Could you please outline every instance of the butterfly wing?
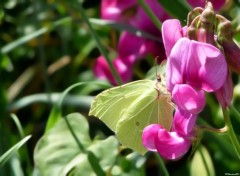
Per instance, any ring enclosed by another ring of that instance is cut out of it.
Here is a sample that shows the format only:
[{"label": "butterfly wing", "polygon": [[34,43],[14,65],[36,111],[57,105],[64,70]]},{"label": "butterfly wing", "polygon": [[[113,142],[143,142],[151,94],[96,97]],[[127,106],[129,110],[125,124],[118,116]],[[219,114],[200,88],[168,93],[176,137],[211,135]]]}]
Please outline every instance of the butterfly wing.
[{"label": "butterfly wing", "polygon": [[135,150],[142,154],[143,154],[147,151],[144,147],[142,143],[142,132],[144,128],[150,124],[161,124],[165,129],[170,130],[172,123],[173,111],[174,109],[170,102],[170,97],[166,95],[159,96],[158,90],[153,87],[142,93],[130,106],[127,111],[123,112],[121,119],[117,125],[117,129],[116,134],[119,142],[126,146]]},{"label": "butterfly wing", "polygon": [[104,91],[97,96],[96,97],[91,105],[90,111],[89,113],[90,117],[91,115],[97,117],[105,123],[112,131],[116,132],[116,127],[119,121],[122,117],[122,112],[126,111],[130,106],[143,92],[152,87],[152,85],[153,81],[149,80],[141,80],[133,82],[109,89]]},{"label": "butterfly wing", "polygon": [[156,82],[149,80],[141,80],[133,82],[120,86],[109,89],[99,94],[92,103],[91,108],[89,114],[97,117],[103,121],[111,130],[115,132],[119,142],[126,146],[135,150],[142,154],[144,154],[146,151],[142,144],[142,132],[145,127],[150,124],[162,124],[162,126],[169,130],[171,128],[173,108],[169,101],[171,97],[164,95],[162,95],[156,87]]}]

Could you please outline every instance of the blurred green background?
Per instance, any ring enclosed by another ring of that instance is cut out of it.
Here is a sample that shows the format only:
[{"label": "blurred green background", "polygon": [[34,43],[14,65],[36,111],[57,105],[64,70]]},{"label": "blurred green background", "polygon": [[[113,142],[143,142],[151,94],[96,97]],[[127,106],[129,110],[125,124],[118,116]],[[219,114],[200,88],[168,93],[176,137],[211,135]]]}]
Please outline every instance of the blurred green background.
[{"label": "blurred green background", "polygon": [[[33,152],[37,142],[43,134],[49,117],[54,104],[58,102],[62,92],[68,87],[78,82],[88,82],[97,80],[91,72],[96,59],[100,54],[94,39],[79,13],[79,2],[73,1],[39,0],[35,1],[25,0],[0,0],[0,8],[0,106],[0,156],[25,136],[32,135],[25,145],[11,155],[10,159],[0,166],[0,176],[17,175],[39,175],[34,168]],[[163,161],[151,152],[143,157],[129,149],[119,148],[118,144],[110,150],[110,144],[106,143],[105,149],[117,153],[106,157],[112,159],[111,166],[107,174],[112,175],[165,175],[160,162],[164,162],[170,175],[223,175],[227,173],[240,173],[240,161],[235,152],[227,135],[204,132],[202,138],[201,143],[195,153],[190,151],[185,157],[177,161]],[[73,112],[80,112],[88,121],[90,138],[102,140],[113,134],[102,122],[95,118],[87,117],[91,102],[96,94],[110,86],[103,81],[104,85],[92,84],[78,87],[65,97],[61,111],[64,116]],[[225,124],[219,107],[213,95],[207,95],[207,106],[201,114],[198,123],[220,128]],[[116,49],[117,41],[120,31],[107,25],[102,25],[91,23],[99,36],[104,47],[110,46]],[[240,23],[240,5],[237,0],[220,13],[232,20],[236,30]],[[145,60],[139,61],[134,68],[134,79],[143,79],[145,74],[155,65],[152,57]],[[84,0],[83,6],[88,17],[99,19],[100,0]],[[233,76],[235,86],[233,103],[236,109],[240,110],[240,80],[238,74]],[[240,117],[236,118],[236,111],[230,111],[235,131],[239,139],[240,129]],[[17,127],[19,119],[24,135],[20,133]],[[235,37],[236,41],[240,44],[240,36],[238,31]],[[72,171],[72,175],[84,175],[84,170],[82,173]],[[17,117],[12,118],[11,113],[15,113]],[[85,174],[94,173],[94,171],[90,171]]]}]

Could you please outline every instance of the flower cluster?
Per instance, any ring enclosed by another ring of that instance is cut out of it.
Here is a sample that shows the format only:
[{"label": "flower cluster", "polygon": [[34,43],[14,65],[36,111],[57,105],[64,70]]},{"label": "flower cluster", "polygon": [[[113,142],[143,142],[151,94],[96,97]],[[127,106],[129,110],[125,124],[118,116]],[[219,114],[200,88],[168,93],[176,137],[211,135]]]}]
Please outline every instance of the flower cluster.
[{"label": "flower cluster", "polygon": [[[156,41],[135,35],[125,31],[121,33],[118,45],[117,52],[117,57],[113,60],[113,64],[116,70],[119,74],[123,82],[127,82],[131,80],[132,74],[132,68],[134,64],[137,60],[145,57],[145,56],[150,54],[154,57],[158,56],[161,61],[167,57],[164,53],[164,48],[162,42]],[[161,39],[161,33],[158,29],[152,22],[142,7],[138,5],[137,0],[130,0],[126,1],[122,0],[103,0],[101,4],[101,17],[104,19],[111,20],[127,24],[148,33]],[[99,78],[104,79],[108,79],[111,83],[116,85],[116,83],[103,56],[100,56],[97,60],[94,68],[94,72]],[[160,5],[157,0],[145,0],[146,4],[150,7],[152,11],[157,17],[161,22],[169,18],[169,17],[162,7]]]},{"label": "flower cluster", "polygon": [[[174,19],[165,21],[162,27],[162,34],[164,46],[166,51],[167,59],[166,78],[167,88],[172,95],[172,100],[176,105],[176,109],[172,126],[172,130],[168,131],[158,124],[153,124],[146,127],[143,132],[142,139],[144,145],[148,150],[157,151],[162,156],[167,159],[177,159],[181,157],[187,152],[191,145],[191,141],[194,140],[196,133],[194,128],[197,116],[203,109],[205,105],[205,92],[214,92],[223,109],[230,105],[233,91],[231,76],[227,63],[231,64],[233,59],[237,64],[231,65],[235,70],[239,71],[239,65],[240,61],[239,58],[233,58],[234,54],[226,54],[234,52],[231,47],[237,48],[236,52],[240,53],[238,48],[232,40],[232,36],[227,32],[226,23],[229,24],[223,17],[214,13],[211,3],[208,3],[205,9],[197,8],[190,12],[188,18],[188,25],[182,28],[179,21]],[[230,42],[232,45],[228,46]]]},{"label": "flower cluster", "polygon": [[[120,37],[117,49],[117,56],[113,60],[113,64],[121,79],[125,83],[131,80],[133,73],[133,67],[137,60],[144,58],[148,55],[152,55],[154,59],[156,56],[159,62],[166,58],[162,42],[156,41],[135,35],[125,31],[120,34]],[[137,0],[102,0],[101,7],[101,18],[106,20],[110,20],[130,25],[141,30],[159,38],[161,40],[162,38],[161,33],[158,28],[154,25],[145,12],[141,6],[140,7]],[[116,85],[116,81],[113,76],[105,59],[104,56],[99,56],[95,64],[94,69],[94,73],[98,78],[103,79],[109,80],[112,84]],[[149,6],[151,10],[161,22],[171,18],[164,10],[160,5],[157,0],[146,0],[145,3]],[[191,6],[195,7],[199,6],[204,7],[205,3],[205,0],[191,1],[193,0],[186,0]],[[214,8],[219,9],[223,7],[225,0],[210,0],[213,4]]]}]

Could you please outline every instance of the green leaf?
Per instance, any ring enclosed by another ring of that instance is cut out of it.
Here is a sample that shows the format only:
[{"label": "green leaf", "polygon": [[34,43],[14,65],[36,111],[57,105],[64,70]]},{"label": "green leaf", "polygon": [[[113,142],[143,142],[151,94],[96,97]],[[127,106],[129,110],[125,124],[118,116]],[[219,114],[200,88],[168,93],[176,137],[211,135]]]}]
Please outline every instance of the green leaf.
[{"label": "green leaf", "polygon": [[[71,133],[64,119],[62,119],[49,131],[39,140],[34,151],[34,159],[36,167],[39,171],[40,175],[44,176],[55,175],[61,176],[64,175],[91,175],[95,173],[92,167],[92,165],[96,166],[96,164],[99,164],[100,168],[105,172],[111,168],[115,160],[115,158],[118,152],[118,142],[114,137],[110,137],[104,140],[98,141],[92,141],[89,135],[89,126],[87,122],[85,117],[77,113],[74,113],[67,116],[68,120],[78,139],[82,144],[86,151],[86,152],[80,151],[78,146]],[[92,163],[89,159],[89,157],[91,161],[92,157],[96,157],[96,163]]]},{"label": "green leaf", "polygon": [[146,157],[138,154],[139,153],[134,152],[129,154],[125,157],[126,156],[122,156],[118,157],[118,162],[112,167],[111,174],[113,176],[145,176],[145,169],[144,164],[146,160]]},{"label": "green leaf", "polygon": [[172,1],[162,0],[158,0],[158,1],[164,9],[165,10],[173,17],[177,18],[182,22],[184,22],[187,18],[188,12],[191,10],[187,7],[186,3],[185,3],[181,0],[174,0],[174,2]]},{"label": "green leaf", "polygon": [[116,29],[120,31],[126,31],[140,37],[143,37],[157,42],[161,42],[162,43],[161,39],[158,38],[160,37],[157,37],[141,30],[135,27],[128,25],[115,22],[111,20],[107,20],[101,19],[90,18],[89,21],[93,24],[103,26],[109,26]]},{"label": "green leaf", "polygon": [[28,136],[27,136],[20,141],[12,147],[0,157],[0,167],[1,167],[15,154],[19,148],[23,146],[31,137],[30,135]]},{"label": "green leaf", "polygon": [[213,163],[211,159],[211,157],[207,150],[204,146],[199,146],[199,149],[196,151],[191,164],[190,172],[192,176],[214,176],[215,174]]},{"label": "green leaf", "polygon": [[[45,131],[46,132],[50,130],[55,124],[56,123],[60,120],[62,112],[61,109],[61,107],[63,103],[65,98],[69,92],[73,89],[77,87],[81,87],[83,88],[90,85],[94,85],[91,89],[95,90],[99,88],[99,85],[102,87],[109,87],[109,84],[105,83],[107,82],[98,81],[95,81],[91,82],[82,82],[74,84],[67,88],[61,95],[58,100],[56,104],[53,108],[48,119],[47,124]],[[87,103],[82,103],[85,104]],[[97,84],[98,86],[96,86]]]},{"label": "green leaf", "polygon": [[145,127],[150,124],[160,124],[168,130],[171,128],[173,112],[173,107],[171,104],[171,97],[164,86],[160,83],[155,81],[149,80],[142,80],[133,82],[120,86],[106,90],[97,96],[93,102],[90,110],[89,114],[97,117],[103,121],[111,130],[115,132],[119,141],[125,146],[135,150],[140,153],[143,154],[147,151],[142,144],[142,132]]}]

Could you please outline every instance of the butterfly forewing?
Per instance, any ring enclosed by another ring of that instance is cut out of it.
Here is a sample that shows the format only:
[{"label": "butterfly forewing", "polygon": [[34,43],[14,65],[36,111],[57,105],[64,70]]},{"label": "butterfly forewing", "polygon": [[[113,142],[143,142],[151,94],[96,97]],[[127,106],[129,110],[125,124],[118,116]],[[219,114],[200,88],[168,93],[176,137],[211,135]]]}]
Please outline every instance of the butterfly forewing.
[{"label": "butterfly forewing", "polygon": [[173,107],[170,102],[171,102],[171,96],[166,91],[162,85],[158,82],[150,80],[142,80],[133,82],[124,85],[109,89],[99,94],[95,99],[91,106],[89,114],[97,117],[103,121],[109,128],[115,132],[118,139],[122,144],[137,151],[143,155],[146,151],[142,144],[142,132],[145,127],[150,124],[160,124],[168,130],[171,128],[172,121]]},{"label": "butterfly forewing", "polygon": [[137,151],[143,155],[146,151],[142,144],[142,132],[145,127],[151,124],[160,124],[169,131],[171,127],[172,121],[173,108],[172,105],[168,103],[170,95],[159,95],[159,90],[153,87],[146,91],[135,100],[127,110],[123,112],[122,117],[117,126],[117,130],[116,132],[118,140],[124,145]]},{"label": "butterfly forewing", "polygon": [[104,91],[97,96],[96,97],[93,102],[90,110],[89,115],[92,115],[102,120],[111,130],[116,131],[116,126],[119,121],[121,117],[122,112],[129,108],[132,103],[135,100],[146,90],[152,87],[152,85],[153,81],[149,80],[139,80],[141,81],[137,81],[133,82],[120,86],[109,89]]}]

